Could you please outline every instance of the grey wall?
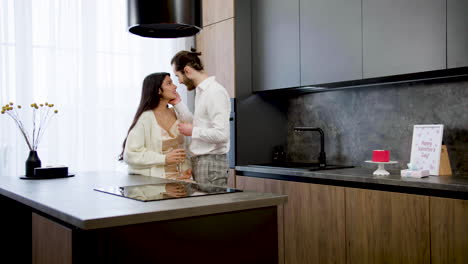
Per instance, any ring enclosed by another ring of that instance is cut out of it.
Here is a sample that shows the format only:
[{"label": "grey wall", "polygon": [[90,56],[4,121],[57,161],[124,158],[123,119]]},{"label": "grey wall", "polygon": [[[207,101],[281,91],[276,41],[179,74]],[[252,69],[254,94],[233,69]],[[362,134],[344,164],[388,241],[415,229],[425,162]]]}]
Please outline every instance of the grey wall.
[{"label": "grey wall", "polygon": [[373,168],[374,166],[363,162],[370,159],[374,149],[389,149],[391,153],[391,159],[399,161],[398,165],[387,166],[391,169],[405,168],[410,158],[413,124],[444,124],[443,142],[447,145],[453,172],[458,175],[468,175],[468,77],[463,79],[458,79],[418,82],[349,89],[301,95],[290,98],[287,112],[288,124],[287,147],[289,160],[305,162],[315,160],[319,151],[319,135],[315,132],[303,132],[299,134],[292,130],[294,126],[312,126],[321,127],[325,133],[325,149],[329,163],[344,164]]}]

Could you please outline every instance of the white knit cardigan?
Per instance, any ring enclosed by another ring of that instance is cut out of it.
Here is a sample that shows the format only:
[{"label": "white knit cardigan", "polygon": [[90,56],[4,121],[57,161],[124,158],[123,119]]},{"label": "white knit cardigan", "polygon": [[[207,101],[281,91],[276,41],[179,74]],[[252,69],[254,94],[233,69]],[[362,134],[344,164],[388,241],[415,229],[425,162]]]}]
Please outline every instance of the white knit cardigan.
[{"label": "white knit cardigan", "polygon": [[[157,122],[156,118],[151,110],[142,113],[134,127],[129,132],[125,146],[123,158],[128,165],[128,172],[132,174],[137,174],[149,176],[165,178],[165,172],[164,168],[166,155],[162,154],[162,129]],[[181,168],[184,171],[191,167],[190,159],[187,157]]]}]

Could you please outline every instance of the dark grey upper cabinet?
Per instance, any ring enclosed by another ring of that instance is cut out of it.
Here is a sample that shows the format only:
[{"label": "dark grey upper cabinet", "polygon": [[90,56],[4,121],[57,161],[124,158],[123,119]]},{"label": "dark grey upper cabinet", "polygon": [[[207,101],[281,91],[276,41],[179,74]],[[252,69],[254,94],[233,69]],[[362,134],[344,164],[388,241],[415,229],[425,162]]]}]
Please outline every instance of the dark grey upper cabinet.
[{"label": "dark grey upper cabinet", "polygon": [[299,38],[299,0],[286,1],[282,0],[251,0],[252,8],[252,51],[253,91],[268,90],[291,87],[296,87],[300,85]]},{"label": "dark grey upper cabinet", "polygon": [[468,67],[468,0],[447,0],[447,68],[464,67]]},{"label": "dark grey upper cabinet", "polygon": [[363,52],[364,78],[369,78],[444,69],[446,68],[446,0],[363,0]]},{"label": "dark grey upper cabinet", "polygon": [[361,0],[300,0],[300,36],[301,52],[300,56],[301,66],[301,86],[325,83],[362,79],[362,31]]}]

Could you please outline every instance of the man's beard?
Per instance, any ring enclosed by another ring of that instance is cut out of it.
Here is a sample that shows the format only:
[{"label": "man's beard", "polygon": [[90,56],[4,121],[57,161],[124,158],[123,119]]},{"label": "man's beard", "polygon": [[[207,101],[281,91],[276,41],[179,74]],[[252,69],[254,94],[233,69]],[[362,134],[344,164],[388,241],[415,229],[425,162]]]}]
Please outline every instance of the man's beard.
[{"label": "man's beard", "polygon": [[191,91],[195,89],[197,87],[193,84],[195,83],[184,74],[183,75],[183,80],[184,78],[183,82],[186,87],[188,91]]}]

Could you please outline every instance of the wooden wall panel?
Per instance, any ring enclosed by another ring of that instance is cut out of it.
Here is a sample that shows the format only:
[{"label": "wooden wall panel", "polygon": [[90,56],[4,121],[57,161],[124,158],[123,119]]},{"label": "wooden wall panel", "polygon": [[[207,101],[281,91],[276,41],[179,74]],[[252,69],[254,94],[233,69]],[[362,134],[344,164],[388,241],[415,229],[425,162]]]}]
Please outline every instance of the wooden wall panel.
[{"label": "wooden wall panel", "polygon": [[32,263],[37,264],[65,264],[72,263],[72,230],[35,213],[32,213]]},{"label": "wooden wall panel", "polygon": [[196,44],[197,50],[202,52],[201,58],[205,66],[205,70],[210,76],[214,75],[219,83],[225,87],[231,98],[235,98],[235,76],[234,53],[234,19],[232,18],[206,27],[196,36]]},{"label": "wooden wall panel", "polygon": [[203,6],[203,26],[209,25],[234,17],[234,0],[203,0],[202,4]]},{"label": "wooden wall panel", "polygon": [[457,264],[468,263],[468,201],[466,200],[450,199],[446,198],[430,197],[430,210],[431,232],[431,248],[432,264]]},{"label": "wooden wall panel", "polygon": [[430,263],[429,197],[416,195],[359,189],[346,188],[346,229],[347,251],[347,263],[426,263]]}]

